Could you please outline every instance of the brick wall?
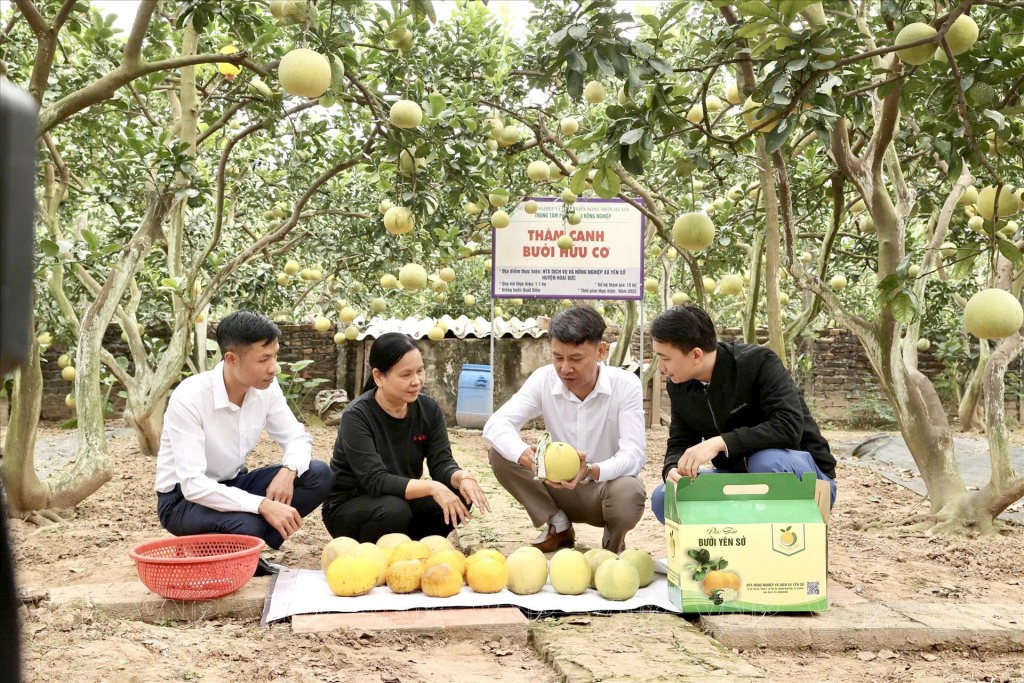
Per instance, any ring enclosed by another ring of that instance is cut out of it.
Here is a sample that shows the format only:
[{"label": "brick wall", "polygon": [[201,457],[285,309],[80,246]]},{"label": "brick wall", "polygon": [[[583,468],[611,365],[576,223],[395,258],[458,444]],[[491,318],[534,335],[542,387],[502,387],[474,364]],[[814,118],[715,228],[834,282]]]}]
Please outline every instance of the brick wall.
[{"label": "brick wall", "polygon": [[[803,340],[788,360],[812,410],[819,421],[838,426],[884,426],[891,413],[864,354],[855,338],[844,330],[835,329],[822,332],[817,338]],[[285,339],[280,358],[285,363],[309,358],[314,360],[302,373],[304,377],[319,377],[329,380],[319,388],[331,388],[338,382],[354,396],[355,341],[338,348],[333,341],[334,331],[319,334],[308,325],[281,325]],[[436,359],[431,358],[431,367],[447,367],[451,372],[436,370],[440,384],[434,392],[450,410],[454,410],[453,384],[457,384],[458,369],[463,362],[487,363],[487,339],[445,339]],[[495,379],[497,392],[496,405],[501,405],[503,395],[513,389],[515,371],[524,377],[536,366],[547,362],[546,355],[534,347],[546,346],[546,340],[521,340],[504,339],[499,341],[499,366],[514,364],[513,369],[503,368]],[[61,379],[56,360],[63,350],[51,347],[44,356],[44,394],[42,414],[44,420],[64,421],[72,415],[63,402],[72,385]],[[1012,422],[1024,421],[1020,396],[1024,385],[1024,357],[1011,364],[1006,376],[1007,395],[1006,416]],[[919,368],[934,382],[941,382],[944,370],[938,359],[929,351],[919,356]],[[105,346],[114,355],[128,357],[126,345],[121,342],[119,329],[112,328],[105,339]],[[720,330],[720,337],[727,341],[741,338],[740,329],[733,328]],[[116,396],[121,386],[115,385],[110,397],[117,413],[123,408],[123,400]],[[634,358],[639,355],[639,335],[633,335],[631,350]],[[528,355],[510,354],[517,345],[531,347]],[[953,418],[957,407],[951,397],[944,402]],[[645,333],[645,360],[650,360],[650,339]],[[668,397],[663,394],[662,411],[667,415]],[[609,341],[617,338],[617,329],[609,329]],[[766,330],[759,331],[759,341],[766,341]],[[457,353],[451,349],[457,346],[464,346]]]}]

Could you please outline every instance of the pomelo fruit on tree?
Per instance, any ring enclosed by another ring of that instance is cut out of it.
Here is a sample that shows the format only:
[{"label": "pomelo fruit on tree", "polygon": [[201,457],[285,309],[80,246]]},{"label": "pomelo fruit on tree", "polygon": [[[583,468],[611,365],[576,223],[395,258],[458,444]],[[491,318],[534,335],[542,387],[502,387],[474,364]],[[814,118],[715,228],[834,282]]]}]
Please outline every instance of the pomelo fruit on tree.
[{"label": "pomelo fruit on tree", "polygon": [[509,217],[508,213],[500,209],[492,213],[490,220],[491,223],[494,228],[501,229],[506,228],[509,224]]},{"label": "pomelo fruit on tree", "polygon": [[581,223],[582,219],[582,214],[572,211],[566,215],[567,222],[571,225],[577,225]]},{"label": "pomelo fruit on tree", "polygon": [[870,214],[865,214],[860,218],[859,225],[860,231],[865,234],[875,234],[877,230],[876,226]]},{"label": "pomelo fruit on tree", "polygon": [[550,176],[550,170],[546,161],[537,160],[530,163],[527,168],[527,175],[530,180],[534,182],[543,182],[548,180]]},{"label": "pomelo fruit on tree", "polygon": [[690,296],[684,292],[676,292],[672,294],[672,305],[677,306],[682,305],[690,300]]},{"label": "pomelo fruit on tree", "polygon": [[385,215],[389,209],[395,205],[389,200],[385,199],[380,202],[378,207],[381,214]]},{"label": "pomelo fruit on tree", "polygon": [[652,294],[657,293],[660,287],[660,283],[657,279],[653,278],[647,278],[644,283],[644,290],[648,293]]},{"label": "pomelo fruit on tree", "polygon": [[393,206],[387,210],[383,217],[385,227],[390,233],[398,235],[406,234],[414,228],[414,217],[412,213],[408,208],[399,206]]},{"label": "pomelo fruit on tree", "polygon": [[61,370],[61,377],[66,381],[70,382],[75,380],[76,376],[76,368],[72,365],[68,365]]},{"label": "pomelo fruit on tree", "polygon": [[439,278],[443,281],[447,283],[452,283],[456,278],[456,273],[454,269],[450,267],[444,267],[439,272]]},{"label": "pomelo fruit on tree", "polygon": [[573,549],[563,548],[554,554],[551,559],[549,568],[550,582],[555,591],[564,595],[579,595],[586,591],[590,584],[591,574],[589,566],[583,554]]},{"label": "pomelo fruit on tree", "polygon": [[573,240],[571,236],[567,234],[563,234],[558,237],[556,241],[556,245],[562,250],[566,250],[570,249],[573,245]]},{"label": "pomelo fruit on tree", "polygon": [[678,246],[693,251],[699,251],[707,248],[713,243],[715,232],[715,227],[709,216],[703,212],[690,212],[682,215],[674,222],[672,233],[674,243]]},{"label": "pomelo fruit on tree", "polygon": [[336,345],[340,345],[344,343],[347,337],[344,332],[338,332],[334,335],[333,340]]},{"label": "pomelo fruit on tree", "polygon": [[740,105],[744,100],[740,92],[738,84],[736,81],[730,81],[726,88],[725,95],[728,102],[733,105]]},{"label": "pomelo fruit on tree", "polygon": [[344,306],[339,313],[339,318],[345,323],[351,323],[358,315],[358,311],[350,306]]},{"label": "pomelo fruit on tree", "polygon": [[572,117],[565,117],[560,120],[560,130],[563,135],[571,135],[577,132],[579,128],[579,124],[576,118]]},{"label": "pomelo fruit on tree", "polygon": [[722,293],[728,295],[737,295],[742,293],[743,285],[743,281],[742,276],[732,273],[723,276],[719,283],[719,288]]},{"label": "pomelo fruit on tree", "polygon": [[291,95],[313,99],[322,96],[331,85],[331,67],[327,57],[307,48],[298,48],[289,52],[281,59],[278,69],[279,80],[282,88]]},{"label": "pomelo fruit on tree", "polygon": [[920,338],[917,342],[916,347],[918,351],[922,352],[927,351],[931,346],[931,341],[927,338]]},{"label": "pomelo fruit on tree", "polygon": [[417,290],[423,287],[427,284],[427,274],[424,267],[415,263],[410,263],[405,265],[400,269],[398,279],[405,289],[413,290]]},{"label": "pomelo fruit on tree", "polygon": [[[226,62],[222,63],[217,63],[218,71],[229,81],[233,80],[242,71],[237,65]],[[238,52],[237,48],[233,45],[228,45],[220,49],[220,54],[232,54]]]},{"label": "pomelo fruit on tree", "polygon": [[539,208],[538,203],[533,200],[529,200],[524,203],[523,208],[526,213],[531,215],[536,214]]},{"label": "pomelo fruit on tree", "polygon": [[463,299],[464,305],[468,307],[471,307],[475,305],[476,301],[475,297],[470,294],[466,294]]},{"label": "pomelo fruit on tree", "polygon": [[322,316],[317,316],[314,322],[314,328],[319,332],[324,332],[328,331],[331,327],[331,323],[329,319]]},{"label": "pomelo fruit on tree", "polygon": [[765,134],[774,130],[778,125],[781,116],[781,112],[765,112],[762,103],[753,100],[749,97],[744,104],[742,112],[742,119],[750,130],[757,129],[757,132]]},{"label": "pomelo fruit on tree", "polygon": [[705,292],[709,294],[714,293],[718,285],[715,279],[705,275],[702,279],[703,289],[704,287]]},{"label": "pomelo fruit on tree", "polygon": [[495,207],[502,207],[508,204],[509,198],[508,192],[504,190],[496,190],[488,193],[488,202]]},{"label": "pomelo fruit on tree", "polygon": [[1006,217],[1015,213],[1019,210],[1019,202],[1011,186],[1002,185],[998,193],[998,207],[996,207],[996,186],[986,186],[980,191],[976,204],[978,212],[985,220],[992,220],[998,210],[999,217]]},{"label": "pomelo fruit on tree", "polygon": [[953,55],[956,56],[964,53],[971,49],[979,38],[979,28],[976,22],[967,14],[962,14],[952,24],[945,35],[945,39]]},{"label": "pomelo fruit on tree", "polygon": [[[899,46],[931,38],[937,35],[937,30],[928,24],[921,22],[915,22],[904,26],[897,35],[894,45]],[[914,65],[921,65],[929,61],[934,55],[935,47],[934,43],[925,43],[914,47],[910,47],[897,50],[897,54],[904,63]]]},{"label": "pomelo fruit on tree", "polygon": [[408,129],[418,127],[422,121],[423,115],[421,107],[414,101],[401,99],[395,102],[392,106],[389,113],[389,120],[396,128]]},{"label": "pomelo fruit on tree", "polygon": [[957,245],[952,242],[945,242],[940,245],[939,251],[944,258],[950,258],[956,255],[957,251]]},{"label": "pomelo fruit on tree", "polygon": [[829,284],[832,289],[838,291],[842,290],[847,286],[848,282],[846,277],[842,274],[838,274],[833,276],[830,280]]},{"label": "pomelo fruit on tree", "polygon": [[398,280],[393,274],[387,273],[380,277],[380,284],[382,288],[387,289],[394,289],[398,284]]},{"label": "pomelo fruit on tree", "polygon": [[583,92],[584,97],[587,102],[591,104],[597,104],[603,102],[606,97],[606,90],[604,84],[597,80],[592,80],[585,85]]},{"label": "pomelo fruit on tree", "polygon": [[344,331],[344,335],[345,339],[355,341],[358,337],[359,329],[353,325],[349,325]]},{"label": "pomelo fruit on tree", "polygon": [[435,342],[440,341],[444,338],[445,334],[444,330],[436,325],[435,325],[428,329],[427,336],[430,340]]},{"label": "pomelo fruit on tree", "polygon": [[975,293],[967,303],[964,313],[964,323],[967,331],[980,339],[1001,339],[1009,336],[1018,331],[1024,322],[1024,310],[1018,300],[1008,291],[997,288],[988,288]]},{"label": "pomelo fruit on tree", "polygon": [[562,191],[560,196],[564,204],[573,204],[577,199],[577,195],[569,189],[567,188]]},{"label": "pomelo fruit on tree", "polygon": [[472,202],[468,202],[463,205],[464,212],[468,215],[474,215],[479,214],[481,209],[476,203]]},{"label": "pomelo fruit on tree", "polygon": [[575,448],[565,442],[552,442],[545,448],[544,455],[545,475],[548,480],[558,482],[572,480],[581,470],[581,461]]},{"label": "pomelo fruit on tree", "polygon": [[956,204],[963,206],[974,204],[977,202],[979,194],[975,186],[971,185],[964,189],[964,191],[958,200]]},{"label": "pomelo fruit on tree", "polygon": [[685,117],[690,123],[697,124],[701,123],[704,118],[704,114],[702,106],[699,104],[694,104],[686,113]]},{"label": "pomelo fruit on tree", "polygon": [[57,361],[58,367],[62,369],[71,365],[71,357],[67,354],[62,354]]},{"label": "pomelo fruit on tree", "polygon": [[615,558],[601,564],[594,577],[594,584],[601,596],[608,600],[622,601],[632,598],[636,593],[639,587],[639,575],[635,567],[629,562],[623,559]]},{"label": "pomelo fruit on tree", "polygon": [[497,141],[497,143],[503,148],[512,146],[516,144],[520,141],[521,133],[520,129],[514,125],[504,126]]},{"label": "pomelo fruit on tree", "polygon": [[283,270],[286,274],[291,276],[297,274],[300,270],[300,266],[298,262],[294,260],[288,260],[285,265]]},{"label": "pomelo fruit on tree", "polygon": [[372,312],[379,314],[384,312],[387,308],[387,301],[382,297],[378,297],[373,299],[370,303],[370,308]]}]

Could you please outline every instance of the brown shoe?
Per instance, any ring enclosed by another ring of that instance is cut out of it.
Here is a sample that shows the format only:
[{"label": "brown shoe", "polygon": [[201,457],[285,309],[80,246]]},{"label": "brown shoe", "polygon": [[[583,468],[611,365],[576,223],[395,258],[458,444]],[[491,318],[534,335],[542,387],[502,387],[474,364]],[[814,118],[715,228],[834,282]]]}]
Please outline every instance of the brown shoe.
[{"label": "brown shoe", "polygon": [[532,546],[539,549],[544,553],[549,553],[565,547],[570,548],[574,547],[575,537],[575,533],[574,529],[570,524],[569,528],[562,532],[555,532],[553,525],[548,524],[547,533],[544,537],[533,542]]}]

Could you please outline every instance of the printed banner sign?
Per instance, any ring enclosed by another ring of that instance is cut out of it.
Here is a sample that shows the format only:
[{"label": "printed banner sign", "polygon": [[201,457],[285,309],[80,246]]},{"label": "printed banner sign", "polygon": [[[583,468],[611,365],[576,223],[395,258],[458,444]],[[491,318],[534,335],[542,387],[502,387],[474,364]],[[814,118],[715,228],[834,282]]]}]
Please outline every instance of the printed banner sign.
[{"label": "printed banner sign", "polygon": [[[642,300],[643,296],[644,269],[643,248],[645,217],[641,212],[621,199],[578,199],[572,208],[583,218],[578,225],[569,225],[564,217],[565,205],[555,198],[538,198],[538,212],[532,215],[525,212],[522,203],[515,209],[507,228],[492,230],[492,298],[552,298]],[[560,249],[555,240],[567,233],[574,241],[569,249]]]}]

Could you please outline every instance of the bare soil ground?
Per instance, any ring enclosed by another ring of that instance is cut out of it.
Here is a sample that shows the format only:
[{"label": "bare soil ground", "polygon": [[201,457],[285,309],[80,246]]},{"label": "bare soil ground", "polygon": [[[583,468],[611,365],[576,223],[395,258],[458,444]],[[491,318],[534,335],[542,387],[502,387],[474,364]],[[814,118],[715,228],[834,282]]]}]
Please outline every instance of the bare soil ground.
[{"label": "bare soil ground", "polygon": [[[53,610],[45,602],[23,609],[26,665],[29,681],[449,681],[455,675],[464,680],[554,681],[558,678],[530,649],[502,644],[447,639],[443,634],[417,639],[329,634],[293,635],[287,623],[261,629],[256,620],[222,620],[154,625],[124,620],[105,620],[86,610]],[[991,537],[933,538],[901,529],[901,521],[928,509],[925,499],[840,456],[838,499],[830,521],[830,579],[875,602],[929,602],[950,604],[950,619],[955,621],[958,602],[1020,603],[1024,619],[1024,529],[1014,527]],[[132,436],[113,438],[109,446],[115,469],[114,479],[81,505],[68,523],[43,528],[11,519],[19,583],[24,588],[137,580],[128,551],[137,542],[166,535],[156,520],[152,484],[156,460],[140,456]],[[1024,654],[984,655],[976,652],[894,653],[757,651],[740,653],[772,681],[1024,681]],[[462,466],[478,474],[495,512],[475,518],[465,536],[507,552],[530,541],[536,533],[525,514],[490,476],[485,447],[477,432],[452,430],[455,456]],[[286,566],[318,568],[321,548],[329,537],[316,511],[276,557]],[[626,542],[662,558],[666,554],[662,528],[649,512]],[[650,491],[660,480],[660,464],[667,434],[663,428],[650,431],[645,479]],[[316,456],[327,461],[334,441],[334,429],[312,429]],[[250,458],[250,467],[279,461],[279,449],[266,438]],[[593,547],[600,542],[600,530],[580,527],[579,543]],[[852,443],[868,433],[828,432],[832,441]],[[609,633],[610,643],[624,634]]]}]

